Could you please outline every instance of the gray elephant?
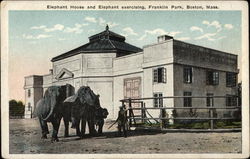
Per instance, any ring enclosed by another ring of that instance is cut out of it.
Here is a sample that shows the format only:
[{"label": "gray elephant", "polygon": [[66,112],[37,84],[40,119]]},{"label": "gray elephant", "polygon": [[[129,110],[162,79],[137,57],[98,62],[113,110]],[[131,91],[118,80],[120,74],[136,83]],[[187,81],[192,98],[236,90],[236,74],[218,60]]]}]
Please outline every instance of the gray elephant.
[{"label": "gray elephant", "polygon": [[[83,86],[81,87],[80,87],[76,94],[67,98],[64,102],[65,107],[66,106],[71,107],[71,114],[72,128],[76,128],[76,133],[79,137],[83,138],[85,133],[86,123],[88,123],[89,131],[89,132],[91,136],[95,136],[96,135],[95,126],[95,111],[100,108],[99,95],[97,95],[87,86]],[[80,129],[80,122],[81,124],[81,132]]]},{"label": "gray elephant", "polygon": [[68,125],[70,118],[70,107],[63,107],[63,102],[66,98],[68,93],[67,92],[67,86],[65,85],[63,86],[52,86],[48,88],[45,92],[44,97],[38,101],[37,106],[36,104],[35,114],[39,119],[40,124],[42,131],[42,138],[47,138],[47,134],[49,134],[49,132],[47,122],[51,122],[53,126],[52,138],[51,141],[58,141],[58,136],[57,136],[60,124],[60,123],[62,116],[65,124],[65,136],[68,136]]}]

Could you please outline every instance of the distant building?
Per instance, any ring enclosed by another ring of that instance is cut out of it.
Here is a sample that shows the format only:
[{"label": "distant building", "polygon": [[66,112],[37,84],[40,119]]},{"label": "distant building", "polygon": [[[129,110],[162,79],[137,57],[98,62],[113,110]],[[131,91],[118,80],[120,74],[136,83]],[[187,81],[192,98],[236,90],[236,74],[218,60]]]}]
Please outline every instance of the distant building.
[{"label": "distant building", "polygon": [[[70,84],[77,90],[81,85],[88,85],[96,93],[100,95],[100,101],[102,106],[107,108],[110,114],[107,118],[115,119],[121,102],[119,100],[126,98],[173,96],[207,96],[212,95],[216,96],[237,95],[236,85],[237,81],[237,55],[232,54],[203,47],[176,40],[167,35],[159,36],[157,43],[145,46],[141,49],[125,42],[125,37],[110,31],[107,26],[105,31],[89,37],[89,43],[83,45],[73,50],[52,58],[53,68],[48,75],[40,76],[31,76],[25,77],[25,93],[26,117],[30,117],[31,106],[34,109],[36,103],[48,86]],[[206,98],[208,99],[197,99],[193,100],[189,98],[179,99],[167,99],[163,101],[158,99],[145,101],[146,106],[151,107],[171,106],[184,107],[213,106],[226,106],[234,105],[235,101],[229,97],[226,99],[222,98],[218,99]],[[158,115],[157,112],[151,111],[152,115]]]}]

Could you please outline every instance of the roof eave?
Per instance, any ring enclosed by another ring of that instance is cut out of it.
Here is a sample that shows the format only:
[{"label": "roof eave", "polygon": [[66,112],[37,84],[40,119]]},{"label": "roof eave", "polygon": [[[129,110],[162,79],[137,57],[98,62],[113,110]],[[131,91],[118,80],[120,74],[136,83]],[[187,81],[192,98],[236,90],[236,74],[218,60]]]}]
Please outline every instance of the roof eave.
[{"label": "roof eave", "polygon": [[143,51],[142,49],[137,51],[131,51],[119,49],[110,49],[106,50],[89,50],[81,51],[74,53],[73,53],[66,55],[67,54],[60,55],[51,59],[51,62],[53,62],[61,60],[65,58],[67,58],[78,54],[85,53],[129,53],[127,54],[135,53]]},{"label": "roof eave", "polygon": [[119,50],[115,49],[110,49],[112,50],[108,49],[110,50],[89,50],[81,51],[73,53],[67,54],[68,55],[64,54],[60,55],[51,59],[51,62],[59,61],[59,60],[73,56],[78,54],[85,53],[115,53]]}]

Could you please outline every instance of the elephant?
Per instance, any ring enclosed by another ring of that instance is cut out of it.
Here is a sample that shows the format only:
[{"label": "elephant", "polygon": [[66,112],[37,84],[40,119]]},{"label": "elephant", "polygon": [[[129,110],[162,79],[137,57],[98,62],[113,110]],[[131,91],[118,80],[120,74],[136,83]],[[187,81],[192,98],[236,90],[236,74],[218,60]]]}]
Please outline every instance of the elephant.
[{"label": "elephant", "polygon": [[98,108],[95,112],[95,126],[98,132],[98,134],[102,134],[102,131],[104,123],[104,119],[107,118],[108,114],[109,114],[106,108],[100,108],[102,107]]},{"label": "elephant", "polygon": [[47,122],[51,122],[53,127],[52,137],[51,141],[53,142],[55,141],[59,141],[57,136],[60,124],[61,118],[63,118],[65,126],[65,136],[68,136],[68,128],[66,128],[68,125],[70,118],[70,113],[69,113],[71,109],[70,107],[63,107],[63,101],[66,99],[67,95],[67,85],[63,85],[65,86],[50,86],[45,92],[43,98],[38,101],[36,105],[35,114],[39,119],[41,130],[42,128],[42,139],[47,138],[47,134],[49,134],[49,132]]},{"label": "elephant", "polygon": [[[75,95],[71,96],[64,100],[64,105],[69,107],[70,105],[71,109],[71,115],[72,127],[70,128],[75,128],[77,136],[83,138],[85,134],[86,122],[88,123],[89,131],[89,132],[91,136],[95,136],[97,132],[96,133],[95,126],[95,111],[100,108],[101,108],[99,100],[99,95],[97,95],[87,86],[81,86]],[[81,124],[81,132],[80,129],[80,122]]]}]

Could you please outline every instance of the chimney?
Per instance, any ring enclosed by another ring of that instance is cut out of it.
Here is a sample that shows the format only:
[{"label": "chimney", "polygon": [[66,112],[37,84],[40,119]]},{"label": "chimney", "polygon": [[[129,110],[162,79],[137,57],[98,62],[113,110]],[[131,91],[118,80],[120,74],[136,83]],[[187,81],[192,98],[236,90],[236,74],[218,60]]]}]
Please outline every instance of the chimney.
[{"label": "chimney", "polygon": [[172,36],[164,35],[160,35],[162,36],[158,36],[158,43],[168,40],[173,39],[173,37]]}]

